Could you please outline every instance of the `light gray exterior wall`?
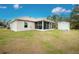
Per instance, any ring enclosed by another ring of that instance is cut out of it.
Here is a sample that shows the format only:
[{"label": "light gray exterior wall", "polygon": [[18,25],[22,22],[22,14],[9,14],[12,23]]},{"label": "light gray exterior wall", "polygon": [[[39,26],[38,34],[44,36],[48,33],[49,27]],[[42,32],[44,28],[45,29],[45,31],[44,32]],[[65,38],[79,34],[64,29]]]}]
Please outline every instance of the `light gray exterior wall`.
[{"label": "light gray exterior wall", "polygon": [[70,30],[70,23],[68,22],[63,22],[65,21],[61,22],[58,22],[58,29],[61,30]]},{"label": "light gray exterior wall", "polygon": [[15,22],[10,23],[10,29],[13,31],[17,31],[17,21],[13,21]]},{"label": "light gray exterior wall", "polygon": [[10,24],[10,29],[13,31],[21,31],[30,30],[34,30],[35,29],[35,25],[34,22],[27,22],[28,25],[26,29],[24,26],[24,21],[15,21]]},{"label": "light gray exterior wall", "polygon": [[27,22],[27,26],[28,25],[26,29],[24,26],[24,21],[17,21],[17,30],[20,31],[30,30],[34,30],[35,29],[35,25],[34,22]]}]

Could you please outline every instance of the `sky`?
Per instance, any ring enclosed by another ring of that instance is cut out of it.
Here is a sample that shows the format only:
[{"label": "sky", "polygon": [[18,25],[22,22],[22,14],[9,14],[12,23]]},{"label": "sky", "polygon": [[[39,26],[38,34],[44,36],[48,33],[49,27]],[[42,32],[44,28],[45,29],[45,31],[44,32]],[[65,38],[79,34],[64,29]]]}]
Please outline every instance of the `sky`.
[{"label": "sky", "polygon": [[63,16],[70,16],[70,14],[74,5],[70,4],[0,4],[0,19],[3,19],[10,20],[15,18],[28,16],[36,18],[40,18],[47,17],[47,16],[57,14]]}]

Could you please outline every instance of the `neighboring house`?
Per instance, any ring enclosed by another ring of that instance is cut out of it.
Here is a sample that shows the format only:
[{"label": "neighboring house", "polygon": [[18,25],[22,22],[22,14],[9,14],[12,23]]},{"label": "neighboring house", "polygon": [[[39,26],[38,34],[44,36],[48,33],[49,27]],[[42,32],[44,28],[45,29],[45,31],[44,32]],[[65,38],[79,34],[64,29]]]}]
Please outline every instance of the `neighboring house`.
[{"label": "neighboring house", "polygon": [[61,30],[65,30],[69,31],[70,29],[70,23],[65,21],[60,21],[62,22],[58,22],[58,29]]},{"label": "neighboring house", "polygon": [[38,18],[24,17],[20,17],[22,18],[18,18],[10,22],[10,29],[14,31],[20,31],[33,30],[49,30],[54,28],[53,24],[54,26],[54,22],[50,20],[48,20],[45,18]]}]

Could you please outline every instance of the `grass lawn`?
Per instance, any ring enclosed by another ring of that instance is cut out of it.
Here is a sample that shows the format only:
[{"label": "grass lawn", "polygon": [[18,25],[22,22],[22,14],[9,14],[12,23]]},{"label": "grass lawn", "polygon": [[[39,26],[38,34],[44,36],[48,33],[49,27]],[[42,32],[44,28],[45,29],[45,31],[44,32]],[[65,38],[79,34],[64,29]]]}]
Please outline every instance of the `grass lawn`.
[{"label": "grass lawn", "polygon": [[14,32],[7,29],[0,29],[0,53],[46,53],[44,54],[49,53],[49,54],[52,53],[57,54],[62,53],[60,54],[67,53],[79,53],[79,30],[72,30],[68,32],[58,31],[59,30],[45,31],[28,31]]}]

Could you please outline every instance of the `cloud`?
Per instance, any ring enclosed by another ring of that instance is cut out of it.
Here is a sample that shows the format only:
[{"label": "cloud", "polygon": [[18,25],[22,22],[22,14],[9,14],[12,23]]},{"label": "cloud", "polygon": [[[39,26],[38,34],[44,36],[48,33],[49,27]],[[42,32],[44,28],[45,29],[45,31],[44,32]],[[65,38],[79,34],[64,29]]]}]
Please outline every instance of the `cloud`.
[{"label": "cloud", "polygon": [[57,8],[52,9],[52,13],[57,13],[55,14],[64,13],[70,13],[72,11],[68,9],[68,10],[64,8],[60,7],[55,7]]},{"label": "cloud", "polygon": [[66,12],[71,12],[71,10],[66,10]]},{"label": "cloud", "polygon": [[5,6],[0,6],[0,8],[4,9],[8,8]]},{"label": "cloud", "polygon": [[23,7],[18,4],[14,4],[13,7],[16,9],[22,8]]}]

